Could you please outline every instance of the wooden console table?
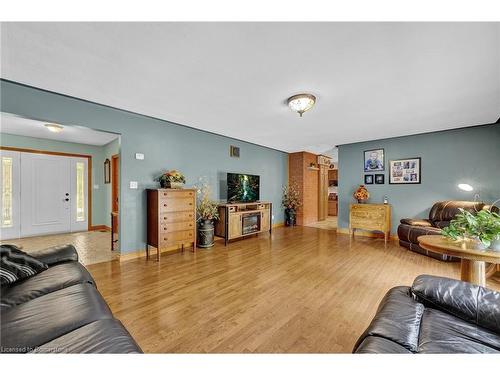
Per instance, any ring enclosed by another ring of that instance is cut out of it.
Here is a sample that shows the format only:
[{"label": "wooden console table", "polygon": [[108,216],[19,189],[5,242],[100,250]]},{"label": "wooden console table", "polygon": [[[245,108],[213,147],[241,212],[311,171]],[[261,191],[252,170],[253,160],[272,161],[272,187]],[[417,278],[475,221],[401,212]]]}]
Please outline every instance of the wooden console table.
[{"label": "wooden console table", "polygon": [[215,235],[224,238],[226,246],[229,240],[269,231],[270,234],[272,230],[272,225],[271,221],[272,215],[272,202],[255,202],[253,203],[221,203],[218,208],[219,212],[219,220],[217,220],[215,228]]},{"label": "wooden console table", "polygon": [[461,259],[461,280],[473,283],[484,287],[486,283],[486,262],[496,264],[500,264],[500,252],[489,250],[478,250],[468,247],[467,242],[455,241],[447,238],[441,235],[424,235],[418,237],[419,245],[423,248],[441,254],[445,254],[457,257]]},{"label": "wooden console table", "polygon": [[384,233],[385,245],[390,237],[391,223],[391,206],[388,204],[351,204],[350,207],[349,234],[354,236],[354,229],[361,229],[373,231],[380,231]]}]

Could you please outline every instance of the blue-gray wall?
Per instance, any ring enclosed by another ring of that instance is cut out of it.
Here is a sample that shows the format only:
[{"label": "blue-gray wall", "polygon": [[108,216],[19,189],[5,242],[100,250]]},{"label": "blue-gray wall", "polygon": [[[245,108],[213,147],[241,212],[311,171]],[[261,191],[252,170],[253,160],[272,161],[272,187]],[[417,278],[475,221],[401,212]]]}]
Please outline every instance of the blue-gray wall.
[{"label": "blue-gray wall", "polygon": [[[434,202],[442,200],[473,200],[474,193],[479,192],[482,199],[488,203],[500,198],[500,124],[494,124],[446,131],[343,145],[339,146],[339,219],[338,224],[340,228],[348,228],[349,204],[355,201],[352,194],[357,186],[364,183],[363,160],[365,150],[385,148],[385,185],[366,185],[370,193],[370,203],[382,203],[383,196],[387,195],[392,206],[392,232],[395,233],[400,219],[407,217],[427,217],[430,208]],[[422,169],[421,184],[409,185],[397,185],[389,184],[389,174],[388,170],[389,160],[400,159],[410,157],[421,157]],[[456,187],[460,182],[468,183],[477,189],[472,192],[463,192]]]},{"label": "blue-gray wall", "polygon": [[[288,157],[286,153],[177,125],[164,121],[32,88],[2,80],[0,88],[1,94],[1,103],[0,110],[22,116],[64,124],[72,124],[121,134],[121,192],[120,233],[121,253],[144,249],[146,232],[146,199],[145,188],[158,186],[153,180],[161,172],[167,169],[178,169],[186,175],[188,186],[197,182],[199,177],[206,176],[214,189],[214,198],[221,198],[223,189],[219,182],[224,178],[226,172],[240,172],[261,175],[261,199],[272,201],[274,208],[274,222],[283,222],[283,213],[280,207],[281,187],[287,183],[287,169]],[[240,158],[229,158],[229,145],[240,146]],[[139,181],[139,190],[129,189],[129,181]],[[145,160],[136,160],[134,155],[139,152],[145,154]]]}]

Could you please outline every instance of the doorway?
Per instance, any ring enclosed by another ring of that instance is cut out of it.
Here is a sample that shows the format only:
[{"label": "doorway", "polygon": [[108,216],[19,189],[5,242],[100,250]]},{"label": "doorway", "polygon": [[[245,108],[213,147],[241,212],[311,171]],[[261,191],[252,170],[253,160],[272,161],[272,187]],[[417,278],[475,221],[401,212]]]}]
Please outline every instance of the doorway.
[{"label": "doorway", "polygon": [[41,235],[85,231],[90,227],[90,217],[89,212],[91,207],[90,180],[91,157],[86,155],[55,153],[2,147],[0,154],[1,161],[0,182],[2,189],[2,198],[0,202],[2,216],[0,240],[11,239]]},{"label": "doorway", "polygon": [[111,200],[112,204],[111,205],[111,251],[115,250],[115,245],[117,244],[119,236],[119,185],[119,154],[114,154],[116,155],[112,155],[111,170],[111,191],[112,195]]}]

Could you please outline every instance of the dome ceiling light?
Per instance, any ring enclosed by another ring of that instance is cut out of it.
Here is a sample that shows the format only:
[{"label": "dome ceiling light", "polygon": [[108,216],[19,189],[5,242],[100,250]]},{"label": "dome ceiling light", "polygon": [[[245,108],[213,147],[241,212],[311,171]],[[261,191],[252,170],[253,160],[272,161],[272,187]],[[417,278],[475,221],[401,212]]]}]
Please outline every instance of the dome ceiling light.
[{"label": "dome ceiling light", "polygon": [[45,127],[50,131],[56,133],[62,132],[64,127],[60,125],[56,124],[45,124]]},{"label": "dome ceiling light", "polygon": [[304,94],[298,94],[290,97],[287,101],[289,107],[294,111],[299,113],[300,117],[302,117],[303,113],[311,109],[314,105],[316,100],[315,96],[311,94],[307,94],[303,93]]}]

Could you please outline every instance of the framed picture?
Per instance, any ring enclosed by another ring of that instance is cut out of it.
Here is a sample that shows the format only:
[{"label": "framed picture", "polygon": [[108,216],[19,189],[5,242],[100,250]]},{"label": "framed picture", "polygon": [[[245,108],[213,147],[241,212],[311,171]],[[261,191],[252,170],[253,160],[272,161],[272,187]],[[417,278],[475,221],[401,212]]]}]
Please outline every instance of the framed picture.
[{"label": "framed picture", "polygon": [[421,184],[421,160],[420,156],[415,158],[412,158],[396,160],[390,160],[390,165],[389,184]]},{"label": "framed picture", "polygon": [[111,172],[110,167],[111,163],[109,159],[106,159],[104,163],[104,182],[105,184],[109,184],[111,181]]},{"label": "framed picture", "polygon": [[384,184],[385,182],[385,175],[383,174],[375,174],[375,184]]},{"label": "framed picture", "polygon": [[374,150],[370,150],[364,151],[364,172],[369,172],[384,171],[384,149],[376,149]]},{"label": "framed picture", "polygon": [[367,184],[373,184],[374,180],[373,179],[373,175],[364,175],[364,183]]}]

